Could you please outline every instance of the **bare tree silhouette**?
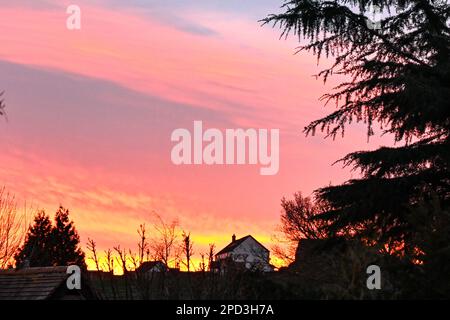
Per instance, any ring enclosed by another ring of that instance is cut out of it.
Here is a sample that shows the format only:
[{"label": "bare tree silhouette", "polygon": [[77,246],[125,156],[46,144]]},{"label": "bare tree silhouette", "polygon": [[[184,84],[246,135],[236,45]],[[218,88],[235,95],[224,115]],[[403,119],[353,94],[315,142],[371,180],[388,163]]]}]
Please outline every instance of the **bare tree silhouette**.
[{"label": "bare tree silhouette", "polygon": [[0,269],[3,269],[12,264],[14,255],[16,254],[24,238],[26,231],[26,220],[25,214],[19,214],[17,210],[17,205],[14,196],[7,192],[4,187],[0,191]]},{"label": "bare tree silhouette", "polygon": [[186,267],[188,271],[189,273],[190,271],[191,263],[191,259],[193,255],[193,243],[190,236],[190,232],[188,233],[187,233],[183,231],[182,236],[183,241],[182,244],[182,251],[186,260],[182,262]]},{"label": "bare tree silhouette", "polygon": [[157,236],[152,239],[150,246],[153,252],[155,259],[162,261],[168,268],[171,265],[176,264],[178,257],[176,250],[176,245],[178,233],[178,220],[173,220],[169,223],[165,221],[160,215],[156,214],[157,222],[153,225],[155,230],[156,230]]}]

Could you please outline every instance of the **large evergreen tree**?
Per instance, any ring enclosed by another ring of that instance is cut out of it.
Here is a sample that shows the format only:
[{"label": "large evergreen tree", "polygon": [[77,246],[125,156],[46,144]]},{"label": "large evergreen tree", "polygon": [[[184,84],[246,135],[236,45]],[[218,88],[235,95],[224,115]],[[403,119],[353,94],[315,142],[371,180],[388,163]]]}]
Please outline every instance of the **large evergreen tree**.
[{"label": "large evergreen tree", "polygon": [[[444,211],[449,207],[450,173],[450,34],[449,24],[450,8],[447,0],[291,0],[284,3],[284,13],[268,16],[264,21],[282,27],[284,37],[293,32],[303,43],[302,50],[312,51],[319,58],[323,56],[333,58],[334,64],[319,74],[325,78],[338,73],[346,76],[348,80],[322,98],[335,103],[337,110],[323,118],[313,122],[304,129],[307,134],[314,134],[318,128],[334,139],[339,134],[344,134],[345,126],[353,122],[363,122],[367,124],[368,136],[374,135],[374,124],[379,123],[381,133],[391,133],[397,143],[397,147],[383,147],[373,151],[362,151],[351,153],[342,159],[345,166],[354,166],[362,171],[361,178],[348,181],[341,185],[324,187],[316,191],[317,198],[330,206],[318,217],[331,221],[327,228],[336,235],[350,228],[354,236],[380,244],[389,244],[414,258],[420,258],[426,255],[427,246],[417,241],[421,229],[413,217],[419,206],[437,200]],[[376,28],[368,20],[375,5],[384,12]],[[428,210],[427,222],[445,220],[432,217],[442,211]],[[448,243],[441,243],[441,249],[448,250]]]},{"label": "large evergreen tree", "polygon": [[42,211],[35,217],[33,225],[29,229],[24,244],[19,250],[15,257],[17,267],[30,267],[61,266],[75,264],[81,267],[85,267],[84,255],[79,246],[80,239],[72,221],[69,220],[69,211],[60,206],[55,215],[54,225],[52,225],[49,216]]},{"label": "large evergreen tree", "polygon": [[15,257],[17,267],[27,267],[50,266],[52,265],[53,244],[51,240],[52,224],[49,217],[42,211],[35,216],[33,225],[29,229],[26,236],[24,244],[18,251]]},{"label": "large evergreen tree", "polygon": [[75,264],[80,266],[84,266],[84,254],[79,246],[80,239],[73,222],[69,220],[69,211],[61,206],[55,214],[55,224],[52,233],[52,240],[55,244],[53,258],[54,264],[59,265],[66,265]]}]

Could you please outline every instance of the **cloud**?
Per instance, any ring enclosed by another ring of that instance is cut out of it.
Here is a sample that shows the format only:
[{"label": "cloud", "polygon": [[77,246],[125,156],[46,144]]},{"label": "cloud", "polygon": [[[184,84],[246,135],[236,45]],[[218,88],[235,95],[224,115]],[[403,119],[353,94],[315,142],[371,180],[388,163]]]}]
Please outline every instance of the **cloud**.
[{"label": "cloud", "polygon": [[[183,105],[218,111],[239,123],[276,126],[285,125],[288,118],[280,116],[280,110],[297,108],[298,98],[309,102],[321,95],[314,89],[301,93],[292,91],[292,86],[283,83],[294,82],[301,86],[301,75],[313,71],[310,66],[304,70],[305,63],[298,63],[299,59],[291,55],[287,44],[276,48],[273,44],[278,43],[275,36],[270,40],[271,30],[261,29],[258,23],[235,18],[231,20],[220,14],[191,14],[189,18],[213,27],[221,36],[205,37],[179,31],[157,20],[143,17],[133,11],[120,11],[83,5],[82,31],[69,32],[64,25],[65,12],[42,10],[20,10],[20,14],[14,9],[0,9],[3,18],[0,22],[0,27],[3,31],[0,37],[3,47],[0,58],[6,61],[74,74],[115,83],[126,88]],[[291,118],[291,124],[296,123],[296,119]]]},{"label": "cloud", "polygon": [[126,1],[118,0],[107,0],[102,2],[106,6],[128,7],[135,8],[142,10],[158,10],[162,15],[166,12],[178,12],[182,15],[194,11],[215,12],[219,12],[247,17],[254,19],[260,19],[270,13],[274,13],[273,10],[277,10],[282,5],[282,1],[278,0],[253,0],[249,1],[235,0],[229,0],[225,1],[221,0],[171,0],[159,1],[137,0],[130,0]]},{"label": "cloud", "polygon": [[12,1],[8,0],[0,0],[0,7],[4,8],[9,7],[15,7],[15,8],[19,7],[27,9],[32,9],[36,10],[45,9],[58,9],[62,7],[60,2],[59,4],[53,0],[16,0]]},{"label": "cloud", "polygon": [[[220,112],[173,102],[164,98],[138,92],[109,81],[90,78],[55,70],[51,71],[40,68],[29,67],[0,61],[0,86],[5,92],[9,122],[6,126],[2,126],[0,130],[8,130],[8,134],[16,140],[4,141],[13,145],[19,142],[25,147],[41,152],[42,156],[58,157],[62,160],[75,159],[89,165],[97,163],[100,156],[104,166],[109,165],[114,166],[124,155],[135,156],[136,165],[142,165],[145,160],[149,160],[149,151],[162,153],[170,150],[170,133],[173,129],[190,123],[195,119],[205,119],[205,121],[227,123],[227,117]],[[78,153],[83,148],[83,154]],[[121,154],[115,151],[121,149]]]},{"label": "cloud", "polygon": [[[203,243],[217,239],[225,244],[231,233],[253,234],[267,240],[278,218],[281,197],[302,189],[307,195],[315,188],[328,183],[344,181],[348,173],[330,164],[349,151],[366,147],[364,129],[359,140],[350,132],[345,143],[334,144],[319,137],[305,139],[300,131],[304,125],[325,113],[317,99],[327,88],[311,77],[317,70],[314,58],[307,54],[292,56],[295,43],[277,41],[278,32],[267,28],[261,28],[256,18],[272,1],[232,1],[142,1],[113,6],[108,2],[79,1],[82,8],[82,31],[72,32],[65,28],[66,10],[55,9],[40,2],[34,7],[28,7],[26,2],[0,7],[0,44],[0,89],[5,91],[9,123],[0,123],[0,176],[3,183],[21,198],[37,202],[51,212],[61,203],[71,209],[82,236],[100,237],[103,247],[123,243],[133,246],[136,227],[154,210],[169,217],[178,216],[184,227]],[[202,120],[207,127],[224,128],[248,127],[281,129],[281,162],[279,175],[270,178],[258,176],[258,168],[249,166],[175,166],[170,161],[170,133],[177,128],[191,128],[193,120]],[[150,14],[155,9],[167,12],[160,17]],[[136,6],[148,7],[148,13]]]},{"label": "cloud", "polygon": [[210,28],[200,25],[196,24],[176,18],[174,22],[171,24],[174,26],[179,30],[198,35],[207,36],[218,36],[219,34],[218,32]]}]

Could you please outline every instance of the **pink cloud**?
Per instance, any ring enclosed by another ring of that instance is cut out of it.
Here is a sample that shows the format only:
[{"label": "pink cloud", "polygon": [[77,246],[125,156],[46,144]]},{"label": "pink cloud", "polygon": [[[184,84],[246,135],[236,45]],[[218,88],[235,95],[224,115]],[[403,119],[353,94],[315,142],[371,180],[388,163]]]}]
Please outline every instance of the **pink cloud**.
[{"label": "pink cloud", "polygon": [[[68,31],[65,26],[65,11],[4,8],[0,10],[4,18],[0,23],[3,32],[0,36],[3,46],[0,59],[12,62],[54,69],[115,82],[128,88],[183,103],[222,111],[233,115],[237,121],[249,123],[242,118],[258,118],[283,123],[287,121],[278,112],[293,112],[303,105],[315,102],[320,94],[320,83],[314,83],[309,76],[316,72],[310,56],[294,57],[292,44],[276,40],[276,32],[268,28],[261,28],[258,22],[240,20],[218,15],[192,13],[192,18],[217,30],[221,36],[215,37],[206,37],[184,32],[151,18],[141,16],[135,11],[114,11],[99,7],[82,5],[82,31]],[[292,123],[298,123],[297,119],[291,119]]]},{"label": "pink cloud", "polygon": [[[299,190],[309,194],[316,188],[329,183],[340,183],[349,177],[349,172],[329,165],[335,160],[356,148],[372,148],[388,139],[374,139],[368,147],[362,127],[350,130],[347,139],[335,143],[318,137],[305,139],[300,131],[304,125],[330,110],[321,108],[317,98],[332,86],[314,80],[311,75],[318,72],[315,59],[306,54],[293,56],[295,42],[277,41],[278,32],[267,27],[261,28],[258,22],[211,12],[189,12],[187,17],[216,31],[217,35],[206,37],[186,32],[131,10],[118,11],[85,4],[82,8],[82,31],[68,31],[65,27],[66,11],[52,8],[36,10],[10,7],[1,8],[0,60],[31,66],[112,82],[129,89],[186,105],[213,110],[223,115],[224,121],[216,120],[207,126],[224,127],[230,117],[236,126],[281,128],[281,173],[274,177],[260,177],[256,167],[176,167],[169,162],[169,149],[148,150],[148,156],[139,158],[143,152],[116,150],[113,135],[110,140],[93,135],[92,140],[111,145],[104,153],[91,153],[96,165],[83,165],[68,156],[55,159],[46,159],[46,153],[54,156],[60,149],[32,151],[23,144],[7,150],[0,157],[0,176],[7,187],[24,199],[35,202],[52,213],[60,203],[71,209],[84,241],[89,237],[98,238],[102,249],[122,242],[127,248],[135,243],[135,230],[154,210],[168,217],[178,217],[184,228],[191,231],[204,250],[208,242],[217,242],[219,246],[226,244],[231,233],[243,235],[251,233],[268,242],[279,218],[280,198]],[[119,159],[124,160],[113,170],[107,159]],[[79,145],[74,147],[80,156],[87,156]],[[32,92],[34,88],[24,88],[24,93]],[[150,138],[153,127],[146,132]],[[11,141],[18,137],[10,136]]]}]

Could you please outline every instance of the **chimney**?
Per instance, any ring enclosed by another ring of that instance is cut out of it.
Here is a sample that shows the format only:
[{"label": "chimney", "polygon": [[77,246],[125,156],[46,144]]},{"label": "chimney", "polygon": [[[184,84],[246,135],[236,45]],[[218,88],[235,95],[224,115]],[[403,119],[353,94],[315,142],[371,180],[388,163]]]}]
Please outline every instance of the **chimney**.
[{"label": "chimney", "polygon": [[235,242],[236,240],[236,236],[234,233],[232,236],[232,242]]}]

